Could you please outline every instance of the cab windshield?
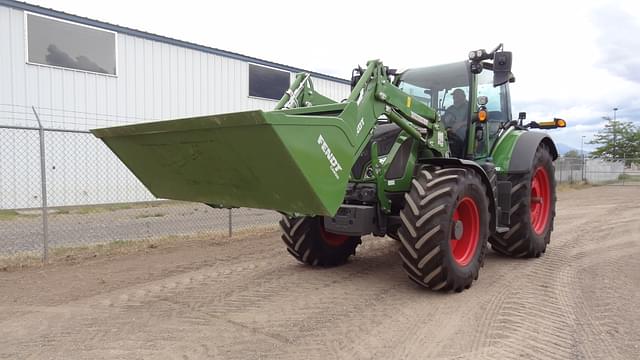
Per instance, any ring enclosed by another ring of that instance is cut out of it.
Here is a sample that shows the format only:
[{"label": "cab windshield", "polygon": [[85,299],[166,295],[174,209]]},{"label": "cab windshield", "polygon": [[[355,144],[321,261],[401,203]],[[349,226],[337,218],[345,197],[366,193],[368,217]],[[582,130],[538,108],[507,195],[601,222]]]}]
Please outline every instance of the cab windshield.
[{"label": "cab windshield", "polygon": [[470,108],[469,101],[470,75],[467,61],[456,63],[408,70],[402,74],[399,88],[416,99],[437,110],[447,130],[451,150],[454,156],[462,157],[464,153],[464,148],[469,120]]}]

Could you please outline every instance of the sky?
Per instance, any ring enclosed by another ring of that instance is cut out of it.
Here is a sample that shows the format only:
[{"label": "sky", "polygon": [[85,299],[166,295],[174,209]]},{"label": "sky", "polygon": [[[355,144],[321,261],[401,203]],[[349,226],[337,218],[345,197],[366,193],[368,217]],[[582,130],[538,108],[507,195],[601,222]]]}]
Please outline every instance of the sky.
[{"label": "sky", "polygon": [[604,123],[603,117],[615,115],[618,120],[640,122],[640,2],[599,0],[573,1],[428,1],[276,1],[238,0],[228,1],[144,1],[28,0],[29,3],[98,20],[343,78],[349,78],[352,68],[371,59],[380,59],[389,67],[401,69],[426,66],[465,60],[469,51],[482,48],[489,50],[502,42],[506,51],[513,51],[513,72],[517,80],[511,87],[513,115],[526,110],[528,120],[544,121],[559,117],[568,121],[567,128],[550,131],[550,135],[558,142],[579,149],[591,150],[596,146],[587,144]]}]

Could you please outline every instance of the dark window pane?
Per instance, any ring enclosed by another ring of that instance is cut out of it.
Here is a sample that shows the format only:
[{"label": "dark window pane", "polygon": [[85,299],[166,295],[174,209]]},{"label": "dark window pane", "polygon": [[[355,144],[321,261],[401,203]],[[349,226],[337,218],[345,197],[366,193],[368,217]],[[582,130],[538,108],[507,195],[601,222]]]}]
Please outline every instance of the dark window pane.
[{"label": "dark window pane", "polygon": [[27,17],[28,49],[28,58],[29,62],[95,72],[116,75],[115,33],[100,30],[34,15],[28,13]]},{"label": "dark window pane", "polygon": [[287,72],[250,64],[249,65],[249,96],[259,97],[268,99],[279,100],[290,85],[290,74]]}]

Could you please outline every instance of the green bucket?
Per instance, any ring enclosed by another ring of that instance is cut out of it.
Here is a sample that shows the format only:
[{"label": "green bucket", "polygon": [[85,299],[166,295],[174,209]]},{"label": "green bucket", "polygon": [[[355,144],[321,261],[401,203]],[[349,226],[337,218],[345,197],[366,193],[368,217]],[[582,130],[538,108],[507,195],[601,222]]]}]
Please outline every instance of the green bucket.
[{"label": "green bucket", "polygon": [[315,107],[312,113],[291,110],[267,112],[250,111],[140,124],[92,130],[93,134],[102,140],[156,197],[204,203],[225,207],[244,207],[270,209],[290,213],[333,216],[342,202],[356,151],[355,132],[341,116],[354,111],[346,111],[351,107],[342,103]]}]

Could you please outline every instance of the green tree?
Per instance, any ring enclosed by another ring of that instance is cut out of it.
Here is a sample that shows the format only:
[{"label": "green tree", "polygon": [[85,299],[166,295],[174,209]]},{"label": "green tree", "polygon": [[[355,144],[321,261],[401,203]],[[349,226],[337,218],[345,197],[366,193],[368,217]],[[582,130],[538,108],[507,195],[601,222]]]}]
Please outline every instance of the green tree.
[{"label": "green tree", "polygon": [[634,162],[640,162],[640,129],[631,122],[624,122],[607,118],[608,121],[602,130],[597,133],[589,143],[600,145],[595,150],[591,152],[591,156],[613,159],[620,159],[625,158],[630,159],[627,163]]},{"label": "green tree", "polygon": [[567,151],[564,155],[565,158],[580,158],[581,156],[578,150],[569,150],[571,151]]}]

